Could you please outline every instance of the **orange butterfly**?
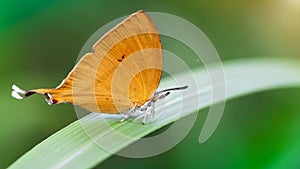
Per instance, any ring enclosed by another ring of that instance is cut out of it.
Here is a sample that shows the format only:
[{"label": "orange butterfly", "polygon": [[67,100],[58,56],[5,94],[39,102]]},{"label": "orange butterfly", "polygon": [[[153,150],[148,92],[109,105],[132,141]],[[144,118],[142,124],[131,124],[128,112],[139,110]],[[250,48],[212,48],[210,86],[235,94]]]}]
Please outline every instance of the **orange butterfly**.
[{"label": "orange butterfly", "polygon": [[91,112],[98,112],[111,114],[126,113],[123,120],[127,118],[132,112],[139,112],[144,114],[143,123],[145,123],[147,114],[154,112],[154,103],[158,100],[165,98],[169,94],[171,90],[179,90],[186,89],[187,86],[172,88],[160,91],[156,91],[159,84],[162,72],[162,49],[159,35],[155,26],[147,15],[142,11],[138,11],[127,18],[108,32],[93,45],[93,52],[85,54],[59,86],[54,89],[41,89],[23,90],[14,85],[12,87],[12,96],[18,99],[22,99],[36,93],[42,94],[46,96],[46,100],[49,105],[63,103],[71,103],[82,107]]}]

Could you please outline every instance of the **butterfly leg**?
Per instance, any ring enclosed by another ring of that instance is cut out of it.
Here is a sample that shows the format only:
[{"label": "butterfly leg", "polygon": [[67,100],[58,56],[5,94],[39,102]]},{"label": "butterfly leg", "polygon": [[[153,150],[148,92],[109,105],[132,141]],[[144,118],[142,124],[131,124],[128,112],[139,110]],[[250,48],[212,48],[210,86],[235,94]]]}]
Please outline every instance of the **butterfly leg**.
[{"label": "butterfly leg", "polygon": [[156,116],[155,113],[155,104],[153,104],[151,108],[151,113],[150,116],[152,122]]},{"label": "butterfly leg", "polygon": [[136,105],[134,105],[128,112],[124,114],[124,117],[118,122],[122,122],[129,118],[131,113],[133,113],[136,109]]},{"label": "butterfly leg", "polygon": [[127,114],[125,114],[122,119],[119,120],[119,122],[123,122],[130,117],[129,116],[128,114]]},{"label": "butterfly leg", "polygon": [[152,116],[152,112],[151,107],[149,110],[148,108],[145,112],[144,110],[142,117],[143,115],[143,119],[142,124],[146,124],[147,118],[147,117],[149,114],[150,112],[150,117],[152,121],[152,119],[151,114]]},{"label": "butterfly leg", "polygon": [[142,124],[144,125],[146,123],[147,113],[148,112],[145,112],[143,118]]}]

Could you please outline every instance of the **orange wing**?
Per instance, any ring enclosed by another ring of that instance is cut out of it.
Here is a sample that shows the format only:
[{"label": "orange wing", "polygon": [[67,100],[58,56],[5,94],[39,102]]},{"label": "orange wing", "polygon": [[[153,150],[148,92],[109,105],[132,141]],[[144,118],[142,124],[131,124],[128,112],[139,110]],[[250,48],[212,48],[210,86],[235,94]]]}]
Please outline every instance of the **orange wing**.
[{"label": "orange wing", "polygon": [[48,98],[49,102],[55,103],[68,102],[82,107],[92,112],[114,113],[118,113],[127,111],[134,106],[141,106],[148,101],[157,88],[160,80],[162,69],[162,52],[160,38],[156,28],[148,16],[143,11],[139,11],[133,14],[103,36],[93,47],[94,52],[85,54],[79,62],[73,69],[62,83],[55,89],[37,89],[26,92],[45,94]]}]

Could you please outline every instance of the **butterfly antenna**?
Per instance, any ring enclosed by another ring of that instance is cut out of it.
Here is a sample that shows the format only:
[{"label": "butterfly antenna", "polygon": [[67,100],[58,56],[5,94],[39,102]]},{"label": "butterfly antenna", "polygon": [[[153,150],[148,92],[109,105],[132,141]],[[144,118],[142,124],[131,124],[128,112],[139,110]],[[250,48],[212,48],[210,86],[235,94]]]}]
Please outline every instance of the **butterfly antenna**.
[{"label": "butterfly antenna", "polygon": [[188,86],[183,86],[181,87],[171,88],[160,91],[157,92],[157,94],[166,92],[174,90],[183,90],[188,88]]}]

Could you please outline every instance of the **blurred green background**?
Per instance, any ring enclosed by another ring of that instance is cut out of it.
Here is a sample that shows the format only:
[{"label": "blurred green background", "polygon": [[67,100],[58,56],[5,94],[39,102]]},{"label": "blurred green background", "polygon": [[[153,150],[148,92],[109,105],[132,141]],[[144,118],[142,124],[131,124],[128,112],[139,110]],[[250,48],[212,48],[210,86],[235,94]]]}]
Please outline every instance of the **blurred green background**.
[{"label": "blurred green background", "polygon": [[[189,20],[204,32],[214,44],[222,60],[252,57],[282,57],[299,60],[300,52],[300,0],[261,0],[245,1],[239,0],[209,1],[187,0],[164,0],[158,1],[142,0],[85,0],[42,0],[0,0],[0,130],[0,168],[5,168],[18,158],[37,144],[52,134],[75,120],[76,115],[72,105],[47,106],[42,95],[21,101],[15,100],[10,96],[11,86],[14,83],[26,89],[41,87],[56,87],[74,65],[81,48],[87,39],[102,26],[112,20],[139,10],[170,13]],[[155,167],[168,168],[279,168],[300,168],[299,156],[300,150],[300,108],[299,103],[300,89],[282,89],[255,94],[227,102],[223,118],[217,130],[211,138],[204,144],[199,144],[197,140],[207,113],[207,109],[200,112],[198,121],[189,135],[177,146],[168,152],[158,156],[144,159],[132,159],[114,156],[98,166],[100,168],[151,168]]]}]

